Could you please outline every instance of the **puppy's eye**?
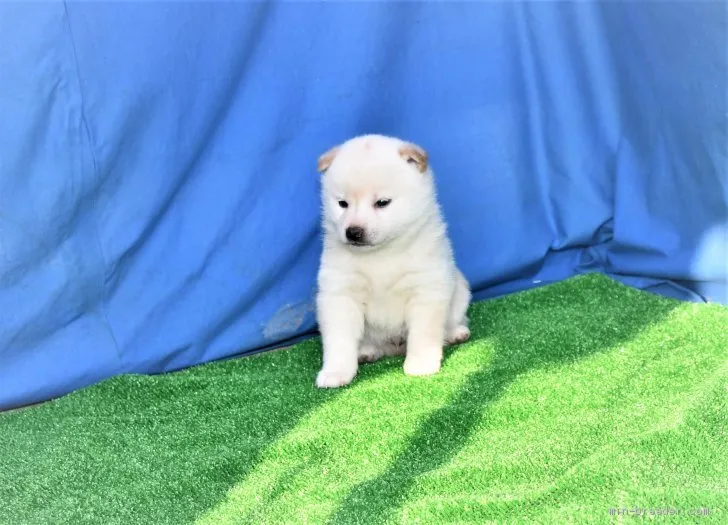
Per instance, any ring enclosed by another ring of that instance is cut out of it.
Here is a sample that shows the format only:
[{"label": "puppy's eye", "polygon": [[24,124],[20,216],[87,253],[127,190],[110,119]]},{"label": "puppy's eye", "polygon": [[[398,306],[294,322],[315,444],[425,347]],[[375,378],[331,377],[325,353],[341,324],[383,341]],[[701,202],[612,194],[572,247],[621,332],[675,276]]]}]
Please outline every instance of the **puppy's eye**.
[{"label": "puppy's eye", "polygon": [[338,201],[338,203],[341,208],[348,208],[348,203],[346,201],[342,200]]},{"label": "puppy's eye", "polygon": [[381,199],[375,202],[375,207],[378,208],[383,208],[387,206],[391,203],[391,199]]}]

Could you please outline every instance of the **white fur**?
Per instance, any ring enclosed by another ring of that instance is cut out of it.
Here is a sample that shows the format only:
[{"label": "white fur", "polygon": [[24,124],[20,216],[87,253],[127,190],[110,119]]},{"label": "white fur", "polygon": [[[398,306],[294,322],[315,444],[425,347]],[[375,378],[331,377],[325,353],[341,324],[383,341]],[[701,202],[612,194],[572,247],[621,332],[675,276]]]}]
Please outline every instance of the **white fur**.
[{"label": "white fur", "polygon": [[[339,146],[322,176],[322,192],[324,244],[318,277],[317,315],[323,342],[323,365],[316,379],[317,387],[340,387],[348,384],[355,378],[359,362],[373,361],[383,356],[406,354],[403,371],[409,375],[429,375],[440,371],[444,345],[466,341],[470,335],[466,313],[471,297],[468,283],[455,265],[446,226],[438,206],[432,170],[426,163],[420,165],[424,172],[400,153],[408,144],[398,139],[377,135],[368,135],[355,138]],[[346,242],[346,229],[351,226],[363,227],[372,246],[353,246]],[[392,199],[386,208],[375,208],[374,203],[381,199]],[[346,201],[348,208],[342,208],[338,201]]]}]

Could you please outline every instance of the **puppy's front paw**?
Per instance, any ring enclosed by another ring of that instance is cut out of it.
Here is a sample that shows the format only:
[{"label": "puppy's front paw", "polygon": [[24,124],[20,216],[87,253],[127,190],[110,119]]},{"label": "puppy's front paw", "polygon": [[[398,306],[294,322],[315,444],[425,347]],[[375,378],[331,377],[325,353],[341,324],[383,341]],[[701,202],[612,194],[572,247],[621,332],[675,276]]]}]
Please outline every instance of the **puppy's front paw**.
[{"label": "puppy's front paw", "polygon": [[320,388],[336,388],[348,385],[352,381],[356,374],[356,368],[352,371],[332,368],[322,368],[318,374],[316,380],[316,386]]},{"label": "puppy's front paw", "polygon": [[441,365],[441,361],[438,353],[436,356],[406,356],[404,364],[404,374],[411,376],[424,376],[436,374],[440,371]]}]

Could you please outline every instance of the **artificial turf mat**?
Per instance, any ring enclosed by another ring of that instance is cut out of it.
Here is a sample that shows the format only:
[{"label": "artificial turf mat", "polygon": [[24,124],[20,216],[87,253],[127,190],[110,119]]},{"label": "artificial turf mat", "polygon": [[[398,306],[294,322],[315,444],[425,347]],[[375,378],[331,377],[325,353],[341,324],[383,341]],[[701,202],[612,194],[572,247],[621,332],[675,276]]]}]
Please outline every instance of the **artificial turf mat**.
[{"label": "artificial turf mat", "polygon": [[449,350],[441,374],[428,378],[407,378],[401,371],[402,357],[364,366],[350,388],[322,391],[312,385],[321,360],[317,338],[282,351],[202,366],[167,376],[120,376],[46,404],[0,416],[0,522],[9,524],[360,523],[484,523],[488,522],[605,523],[631,519],[635,510],[673,513],[671,521],[728,521],[728,309],[717,305],[681,303],[630,289],[596,273],[472,306],[473,339]]}]

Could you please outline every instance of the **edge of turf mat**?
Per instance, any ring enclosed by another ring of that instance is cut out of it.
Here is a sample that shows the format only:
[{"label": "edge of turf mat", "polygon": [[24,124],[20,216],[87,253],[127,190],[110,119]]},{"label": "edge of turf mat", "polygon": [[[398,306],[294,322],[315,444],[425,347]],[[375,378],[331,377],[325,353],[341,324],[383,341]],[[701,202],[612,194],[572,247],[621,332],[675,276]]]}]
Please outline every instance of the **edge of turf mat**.
[{"label": "edge of turf mat", "polygon": [[590,274],[472,305],[472,340],[449,350],[440,375],[411,379],[401,372],[402,357],[363,366],[351,387],[321,391],[312,386],[321,358],[318,338],[278,351],[213,363],[159,376],[122,375],[41,405],[0,415],[0,523],[478,523],[523,521],[549,523],[612,523],[643,513],[648,517],[680,516],[689,520],[725,520],[728,507],[728,450],[725,433],[728,422],[728,309],[720,305],[684,303],[629,288],[601,274]]}]

